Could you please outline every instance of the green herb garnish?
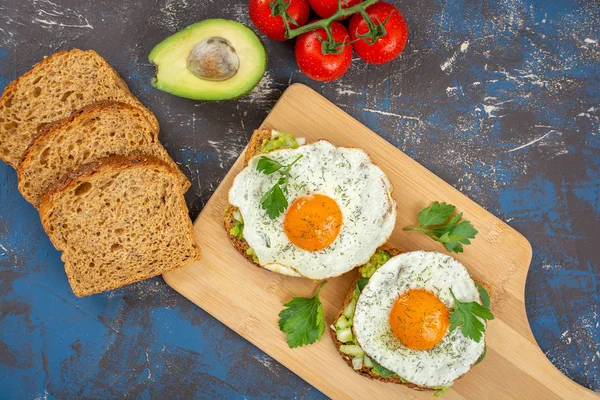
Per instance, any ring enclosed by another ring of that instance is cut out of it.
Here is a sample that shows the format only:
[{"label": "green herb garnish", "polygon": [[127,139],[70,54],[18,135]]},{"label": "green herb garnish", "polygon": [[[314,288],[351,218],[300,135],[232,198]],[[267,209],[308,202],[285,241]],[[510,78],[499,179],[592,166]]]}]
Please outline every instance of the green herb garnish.
[{"label": "green herb garnish", "polygon": [[299,155],[293,162],[287,165],[282,164],[265,156],[261,156],[257,165],[257,170],[267,175],[270,175],[276,172],[280,172],[280,177],[274,186],[261,197],[261,206],[267,213],[270,219],[275,219],[288,207],[288,203],[285,194],[287,194],[287,187],[289,178],[290,168],[304,155]]},{"label": "green herb garnish", "polygon": [[370,278],[362,278],[357,281],[357,287],[359,291],[359,292],[363,292],[362,291],[367,284]]},{"label": "green herb garnish", "polygon": [[310,298],[295,297],[283,306],[288,307],[279,313],[279,327],[281,331],[287,333],[286,340],[290,348],[311,344],[319,340],[324,333],[325,327],[323,308],[319,298],[319,294],[326,281],[319,285],[314,296]]},{"label": "green herb garnish", "polygon": [[487,346],[485,346],[482,354],[479,358],[475,363],[474,365],[476,365],[480,363],[485,359],[487,352]]},{"label": "green herb garnish", "polygon": [[476,285],[481,299],[482,305],[487,308],[491,307],[490,306],[490,298],[489,294],[485,288],[480,284],[477,282],[475,282]]},{"label": "green herb garnish", "polygon": [[391,371],[377,363],[375,360],[371,359],[371,363],[373,364],[373,368],[370,370],[376,375],[378,375],[384,378],[393,377],[394,377],[398,379],[402,382],[406,382],[406,380],[398,375],[392,371]]},{"label": "green herb garnish", "polygon": [[463,213],[454,215],[456,207],[445,203],[440,203],[436,201],[430,206],[422,210],[418,215],[419,227],[407,227],[403,229],[406,231],[419,231],[424,233],[432,239],[442,243],[448,251],[458,253],[463,252],[463,246],[471,243],[469,239],[474,239],[478,232],[468,220],[462,220]]},{"label": "green herb garnish", "polygon": [[372,360],[371,361],[373,365],[372,371],[376,374],[384,378],[395,376],[397,376],[397,374],[387,369],[376,362],[377,361]]},{"label": "green herb garnish", "polygon": [[451,288],[450,292],[454,299],[456,306],[450,318],[450,332],[460,326],[465,337],[470,338],[476,342],[480,341],[485,330],[485,325],[479,318],[486,320],[493,320],[494,317],[489,308],[482,305],[474,301],[466,303],[458,301]]}]

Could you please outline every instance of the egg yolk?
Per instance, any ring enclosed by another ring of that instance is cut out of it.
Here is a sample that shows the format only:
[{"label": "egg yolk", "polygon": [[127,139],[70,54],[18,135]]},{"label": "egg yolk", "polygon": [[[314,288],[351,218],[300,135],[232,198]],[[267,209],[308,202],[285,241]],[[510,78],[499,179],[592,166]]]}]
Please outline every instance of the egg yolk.
[{"label": "egg yolk", "polygon": [[432,348],[441,341],[449,326],[449,313],[445,304],[440,301],[438,297],[428,290],[420,289],[411,289],[399,296],[393,306],[389,316],[389,321],[393,334],[407,347],[416,350],[427,350]]},{"label": "egg yolk", "polygon": [[284,221],[284,230],[289,240],[298,247],[310,251],[316,251],[321,250],[331,245],[339,234],[342,223],[342,214],[338,205],[334,200],[327,196],[319,194],[315,194],[297,198],[288,209]]}]

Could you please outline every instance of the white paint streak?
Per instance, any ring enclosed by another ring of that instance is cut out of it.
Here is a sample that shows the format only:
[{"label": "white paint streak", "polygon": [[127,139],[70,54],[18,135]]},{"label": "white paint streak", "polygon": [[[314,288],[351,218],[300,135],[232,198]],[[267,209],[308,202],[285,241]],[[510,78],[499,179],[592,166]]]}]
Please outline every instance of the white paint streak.
[{"label": "white paint streak", "polygon": [[[496,118],[497,116],[493,114],[495,111],[502,108],[501,106],[507,103],[514,101],[514,100],[510,99],[512,100],[508,100],[491,104],[484,104],[483,106],[484,110],[489,117],[492,118]],[[485,97],[483,101],[487,101],[497,99],[494,97]]]},{"label": "white paint streak", "polygon": [[361,94],[361,93],[351,89],[341,88],[340,88],[335,92],[339,95],[354,95]]},{"label": "white paint streak", "polygon": [[599,119],[599,117],[589,114],[596,111],[598,109],[594,107],[592,107],[588,109],[587,112],[582,112],[577,115],[578,116],[584,116],[589,118],[593,118],[597,120]]},{"label": "white paint streak", "polygon": [[470,43],[468,40],[461,44],[459,51],[457,51],[449,58],[442,64],[441,63],[440,67],[442,71],[451,70],[457,58],[460,53],[464,53],[468,50]]},{"label": "white paint streak", "polygon": [[150,365],[149,354],[147,350],[145,350],[145,354],[147,366],[146,365],[147,373],[147,380],[148,380],[152,381],[152,377],[150,369]]},{"label": "white paint streak", "polygon": [[497,110],[499,108],[493,105],[484,105],[484,111],[491,117],[495,117],[495,115],[493,115],[493,112]]},{"label": "white paint streak", "polygon": [[215,151],[219,159],[219,165],[221,169],[224,169],[226,163],[229,165],[234,160],[238,158],[241,152],[237,146],[233,146],[224,142],[220,142],[209,140],[208,143]]},{"label": "white paint streak", "polygon": [[571,343],[572,339],[569,335],[569,330],[565,330],[561,335],[561,337],[560,338],[565,340],[566,343],[569,344]]},{"label": "white paint streak", "polygon": [[48,392],[45,388],[44,390],[44,394],[39,396],[33,400],[47,400],[48,398],[49,393]]},{"label": "white paint streak", "polygon": [[256,355],[255,354],[254,358],[273,373],[274,375],[279,376],[277,369],[275,368],[271,362],[271,360],[268,356]]},{"label": "white paint streak", "polygon": [[456,59],[456,54],[455,54],[452,56],[443,63],[440,67],[442,71],[445,71],[450,68],[455,61]]},{"label": "white paint streak", "polygon": [[542,136],[531,141],[523,145],[519,146],[507,151],[508,153],[523,149],[528,147],[544,139],[548,136],[553,133],[560,133],[556,131],[552,130]]},{"label": "white paint streak", "polygon": [[0,256],[6,256],[8,253],[8,249],[5,247],[0,243],[0,249],[2,249],[2,253],[0,253]]},{"label": "white paint streak", "polygon": [[249,16],[248,7],[246,3],[242,2],[231,6],[229,6],[233,8],[233,19],[236,21],[243,23],[248,26],[252,26],[252,23]]},{"label": "white paint streak", "polygon": [[87,18],[72,9],[59,5],[49,0],[33,0],[33,5],[36,9],[37,17],[32,18],[32,23],[37,23],[43,26],[51,27],[55,26],[59,27],[72,28],[93,29]]},{"label": "white paint streak", "polygon": [[421,121],[420,118],[409,116],[402,115],[390,112],[373,109],[367,108],[363,108],[363,110],[369,112],[387,116],[391,116],[402,119],[410,120]]},{"label": "white paint streak", "polygon": [[162,15],[160,22],[165,26],[172,32],[176,31],[181,28],[180,23],[180,17],[185,16],[185,12],[189,4],[187,0],[167,0],[165,4],[160,8]]},{"label": "white paint streak", "polygon": [[249,94],[245,96],[240,99],[241,102],[250,103],[265,103],[270,106],[279,96],[281,94],[282,90],[277,87],[282,85],[275,82],[268,70],[258,84]]},{"label": "white paint streak", "polygon": [[44,25],[55,26],[73,28],[86,28],[93,29],[93,26],[89,23],[87,19],[86,20],[85,19],[86,23],[85,25],[71,24],[66,24],[55,21],[37,18],[33,18],[33,22],[36,22]]},{"label": "white paint streak", "polygon": [[546,264],[547,265],[542,265],[542,269],[547,270],[555,270],[562,269],[562,266],[557,264],[556,265]]}]

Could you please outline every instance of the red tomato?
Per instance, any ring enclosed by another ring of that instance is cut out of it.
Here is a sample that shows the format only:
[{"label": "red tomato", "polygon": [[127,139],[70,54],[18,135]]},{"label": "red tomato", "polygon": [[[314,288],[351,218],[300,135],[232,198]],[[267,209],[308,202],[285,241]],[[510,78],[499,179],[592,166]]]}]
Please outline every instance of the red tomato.
[{"label": "red tomato", "polygon": [[[338,9],[338,0],[308,0],[311,8],[322,18],[327,18],[334,14]],[[363,0],[342,0],[342,8],[347,8],[355,5],[361,2]],[[342,18],[344,19],[348,17]]]},{"label": "red tomato", "polygon": [[[343,48],[339,54],[323,54],[322,49],[322,43],[318,36],[323,40],[327,40],[327,34],[323,28],[313,31],[304,33],[297,38],[295,49],[296,61],[301,70],[309,77],[318,81],[332,81],[339,78],[349,69],[352,59],[352,46],[350,43],[350,37],[345,27],[341,24],[337,22],[332,22],[331,27],[334,40],[340,43],[345,42]],[[341,45],[338,48],[340,51]]]},{"label": "red tomato", "polygon": [[358,35],[367,33],[369,29],[367,23],[361,14],[354,14],[351,19],[349,25],[349,30],[353,43],[354,50],[361,59],[368,63],[377,64],[387,63],[397,57],[404,50],[408,37],[408,30],[405,19],[400,12],[391,4],[384,2],[378,2],[368,7],[366,11],[371,19],[375,24],[379,25],[389,18],[385,24],[385,36],[378,38],[374,43],[370,44],[359,38]]},{"label": "red tomato", "polygon": [[[281,15],[273,16],[272,12],[272,0],[249,0],[249,14],[252,21],[257,28],[266,36],[274,40],[286,41],[285,32],[285,24]],[[290,22],[290,28],[294,28],[305,25],[308,20],[310,9],[307,0],[275,0],[275,3],[287,8],[286,10],[288,14],[298,25],[296,25]]]}]

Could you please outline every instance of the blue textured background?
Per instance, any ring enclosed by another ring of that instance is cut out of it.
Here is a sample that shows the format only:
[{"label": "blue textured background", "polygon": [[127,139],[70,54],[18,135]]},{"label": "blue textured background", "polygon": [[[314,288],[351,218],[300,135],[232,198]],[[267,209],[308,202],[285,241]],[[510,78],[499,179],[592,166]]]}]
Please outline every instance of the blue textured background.
[{"label": "blue textured background", "polygon": [[[533,245],[534,255],[527,283],[527,311],[535,337],[546,355],[560,370],[581,384],[600,392],[600,4],[595,1],[496,0],[394,1],[405,15],[410,28],[410,44],[399,59],[385,66],[368,66],[356,60],[349,73],[336,83],[320,84],[310,81],[297,70],[291,44],[266,41],[271,67],[256,91],[240,100],[216,104],[187,101],[156,91],[148,84],[154,70],[145,57],[159,40],[191,23],[210,17],[232,18],[249,24],[245,1],[231,2],[178,1],[6,0],[0,1],[0,88],[55,50],[75,47],[95,49],[115,66],[138,96],[156,113],[162,127],[162,141],[193,183],[187,196],[191,217],[195,217],[284,89],[292,82],[307,83],[398,147],[526,235]],[[318,398],[320,393],[182,297],[157,278],[105,294],[79,299],[71,293],[58,255],[43,232],[36,211],[18,194],[15,171],[0,163],[0,398],[138,397]]]}]

